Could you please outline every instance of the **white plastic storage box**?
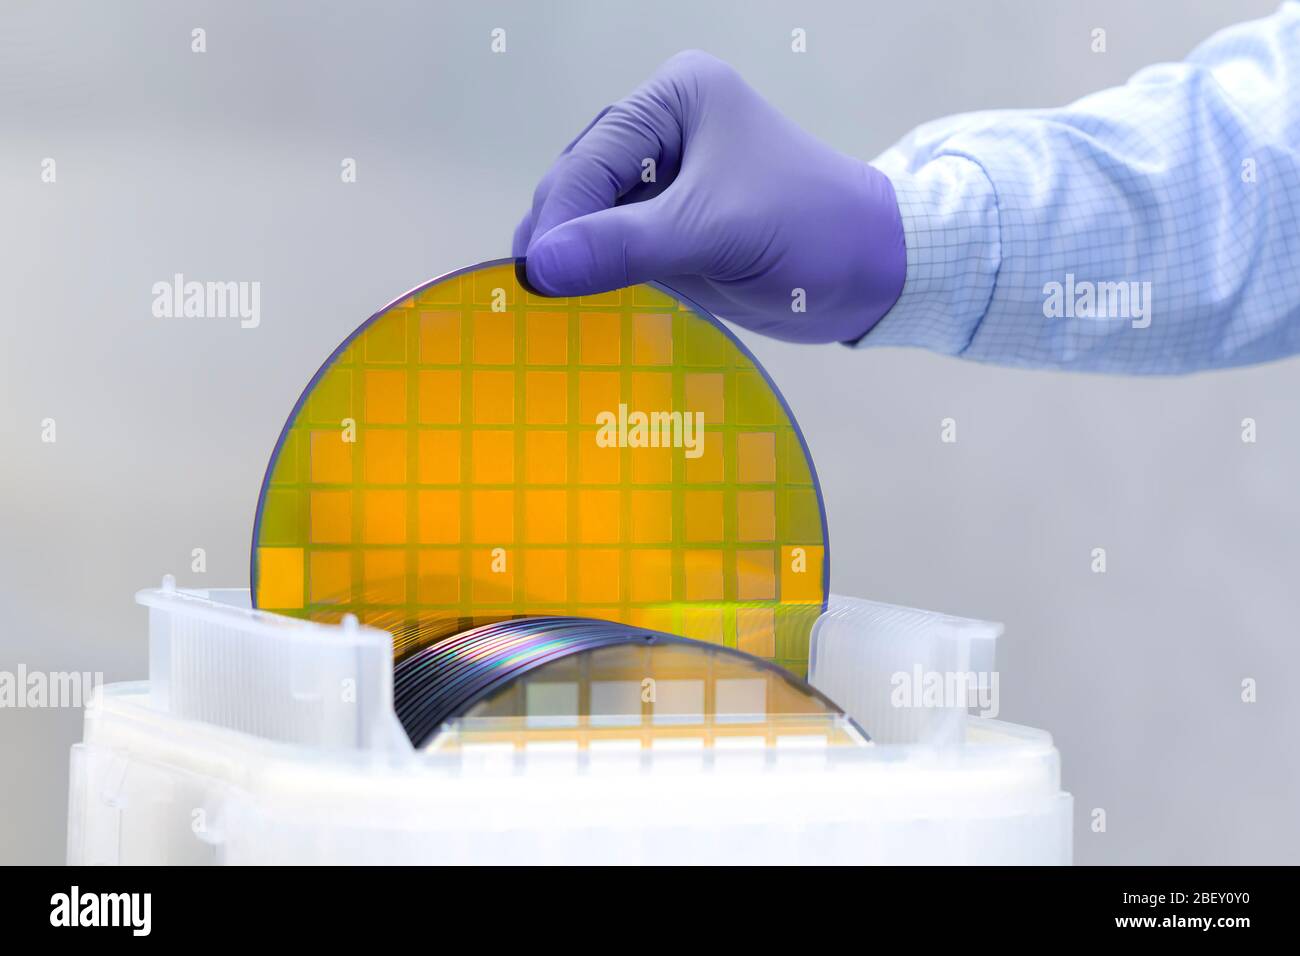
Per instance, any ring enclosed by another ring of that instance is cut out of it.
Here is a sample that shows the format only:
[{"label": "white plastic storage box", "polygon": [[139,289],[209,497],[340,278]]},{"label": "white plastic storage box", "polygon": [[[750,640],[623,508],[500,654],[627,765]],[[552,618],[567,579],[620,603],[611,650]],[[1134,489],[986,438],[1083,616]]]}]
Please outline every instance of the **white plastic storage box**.
[{"label": "white plastic storage box", "polygon": [[140,592],[150,618],[150,680],[105,686],[85,714],[85,739],[72,750],[67,858],[73,864],[474,863],[909,863],[1068,864],[1072,848],[1072,798],[1060,790],[1059,758],[1048,733],[971,715],[950,700],[917,715],[887,702],[907,673],[990,668],[997,626],[837,597],[813,634],[811,679],[876,738],[866,746],[810,747],[798,736],[718,748],[601,751],[543,747],[509,751],[468,746],[414,751],[393,713],[391,636],[359,625],[327,626],[249,609],[245,590],[182,591],[167,580],[162,589]]}]

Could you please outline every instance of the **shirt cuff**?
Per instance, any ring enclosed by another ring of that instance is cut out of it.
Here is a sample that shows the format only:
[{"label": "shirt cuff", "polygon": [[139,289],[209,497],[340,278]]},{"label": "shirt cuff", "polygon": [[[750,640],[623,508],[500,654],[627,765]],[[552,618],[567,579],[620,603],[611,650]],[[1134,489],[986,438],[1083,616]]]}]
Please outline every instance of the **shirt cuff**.
[{"label": "shirt cuff", "polygon": [[906,275],[903,289],[896,303],[865,336],[850,344],[857,346],[913,346],[956,356],[966,349],[990,304],[1001,258],[998,209],[994,186],[980,165],[970,157],[949,153],[938,155],[914,171],[891,169],[888,160],[876,163],[893,183],[900,211],[906,245]]}]

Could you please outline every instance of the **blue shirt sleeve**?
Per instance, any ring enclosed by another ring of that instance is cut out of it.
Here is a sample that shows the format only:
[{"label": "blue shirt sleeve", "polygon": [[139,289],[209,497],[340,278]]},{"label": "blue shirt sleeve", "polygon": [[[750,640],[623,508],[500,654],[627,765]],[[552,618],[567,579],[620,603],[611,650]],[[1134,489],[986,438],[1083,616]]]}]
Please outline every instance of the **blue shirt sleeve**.
[{"label": "blue shirt sleeve", "polygon": [[1063,108],[970,113],[921,126],[874,162],[894,182],[907,243],[907,276],[899,301],[858,344],[918,346],[973,359],[1017,366],[1157,374],[1249,364],[1300,353],[1300,4],[1287,3],[1272,17],[1232,27],[1207,40],[1182,63],[1151,66],[1124,86],[1096,93]]}]

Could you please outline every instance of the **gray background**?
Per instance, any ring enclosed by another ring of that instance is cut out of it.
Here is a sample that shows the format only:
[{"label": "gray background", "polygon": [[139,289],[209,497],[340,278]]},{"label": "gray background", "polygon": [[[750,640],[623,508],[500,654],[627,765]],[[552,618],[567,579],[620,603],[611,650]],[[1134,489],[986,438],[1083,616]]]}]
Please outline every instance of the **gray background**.
[{"label": "gray background", "polygon": [[[971,108],[1054,105],[1125,79],[1147,62],[1178,58],[1219,26],[1272,11],[1273,2],[1039,2],[735,3],[525,3],[275,5],[244,3],[4,3],[0,35],[0,669],[100,670],[110,682],[144,676],[147,621],[131,595],[174,571],[183,585],[243,584],[259,480],[278,431],[300,389],[339,340],[377,307],[428,277],[509,251],[510,232],[550,159],[602,105],[624,94],[674,51],[698,46],[729,60],[780,108],[840,150],[868,159],[922,120]],[[836,591],[1002,621],[1002,717],[1051,730],[1063,755],[1065,785],[1077,797],[1076,859],[1082,863],[1295,862],[1300,854],[1300,771],[1294,751],[1297,583],[1300,579],[1298,362],[1159,381],[1007,370],[911,351],[797,347],[744,336],[784,391],[812,446],[830,513]],[[63,858],[68,748],[80,735],[79,711],[0,710],[0,862],[48,862]],[[262,281],[262,327],[241,331],[236,320],[154,320],[150,286],[178,271],[190,278]],[[508,29],[508,54],[488,53],[489,30]],[[359,183],[340,184],[341,158],[358,159]],[[1108,549],[1109,573],[1090,573],[1091,548]],[[789,52],[790,29],[808,30],[809,53]],[[1108,53],[1090,53],[1090,29],[1107,28]],[[190,53],[192,27],[208,29],[208,53]],[[191,548],[207,548],[207,574],[189,572]],[[958,443],[939,442],[939,421],[957,419]],[[1258,419],[1258,444],[1239,440],[1244,416]],[[1258,680],[1259,703],[1240,702],[1242,678]],[[57,159],[58,184],[41,184],[40,161]],[[58,444],[41,444],[40,421],[57,419]],[[1107,833],[1088,829],[1091,808],[1107,809]]]}]

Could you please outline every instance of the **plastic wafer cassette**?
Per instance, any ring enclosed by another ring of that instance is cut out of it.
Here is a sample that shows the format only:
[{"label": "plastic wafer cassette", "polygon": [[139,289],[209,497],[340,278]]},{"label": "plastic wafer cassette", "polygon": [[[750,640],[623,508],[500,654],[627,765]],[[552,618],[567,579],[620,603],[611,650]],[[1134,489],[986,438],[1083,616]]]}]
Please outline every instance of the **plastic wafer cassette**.
[{"label": "plastic wafer cassette", "polygon": [[435,724],[414,735],[394,704],[393,635],[346,615],[337,625],[251,609],[248,590],[182,591],[169,581],[137,596],[149,613],[149,680],[103,687],[86,713],[84,740],[72,750],[68,855],[77,864],[612,863],[1070,863],[1072,799],[1060,789],[1059,758],[1048,733],[974,715],[951,699],[890,704],[902,673],[991,670],[996,625],[835,597],[814,629],[808,682],[749,654],[668,635],[653,640],[626,623],[619,641],[592,621],[567,634],[581,646],[438,705]]}]

